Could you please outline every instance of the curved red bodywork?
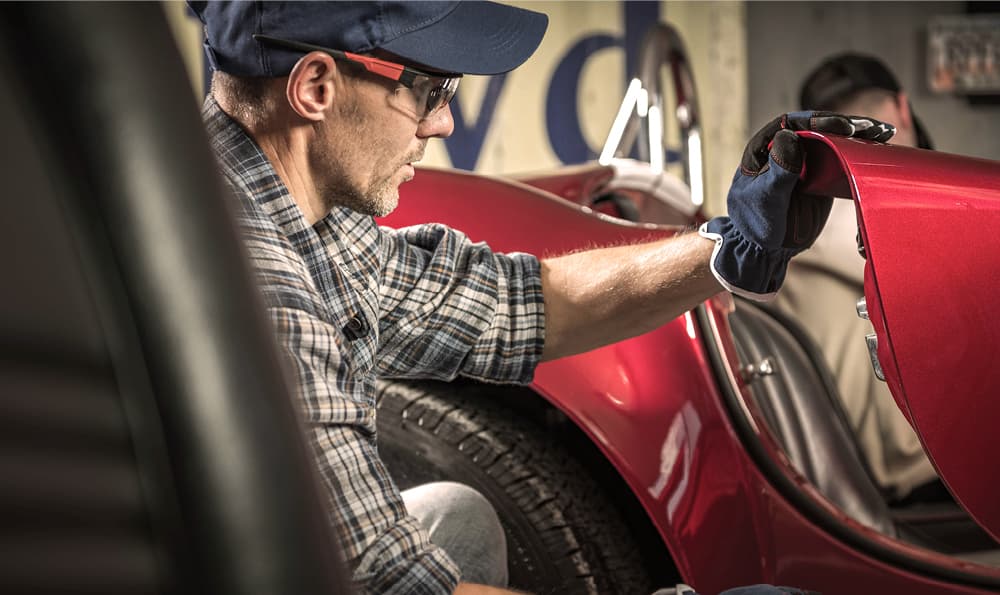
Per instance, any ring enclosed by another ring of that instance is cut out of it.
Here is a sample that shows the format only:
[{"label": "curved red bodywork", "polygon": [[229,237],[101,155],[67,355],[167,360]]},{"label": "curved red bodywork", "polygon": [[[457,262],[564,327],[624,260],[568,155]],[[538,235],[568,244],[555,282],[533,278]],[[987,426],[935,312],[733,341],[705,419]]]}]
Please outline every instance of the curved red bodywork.
[{"label": "curved red bodywork", "polygon": [[941,478],[980,525],[1000,539],[1000,433],[994,427],[1000,416],[1000,401],[994,397],[1000,378],[995,348],[1000,342],[1000,322],[996,313],[996,289],[1000,280],[1000,254],[996,234],[1000,227],[1000,163],[917,149],[895,147],[809,133],[805,136],[823,145],[812,145],[814,167],[826,170],[817,177],[841,190],[846,187],[858,203],[860,227],[867,252],[865,291],[871,318],[879,340],[878,357],[897,403],[917,431]]},{"label": "curved red bodywork", "polygon": [[[737,373],[738,363],[727,320],[731,299],[722,293],[704,304],[711,330],[707,333],[691,312],[648,334],[590,352],[543,364],[537,370],[533,388],[575,422],[609,458],[644,507],[686,581],[705,593],[751,583],[789,584],[831,593],[884,592],[931,593],[980,593],[989,591],[947,582],[919,572],[894,566],[847,544],[812,522],[779,493],[749,456],[730,419],[720,392],[725,382],[741,394],[750,419],[761,419]],[[628,223],[598,214],[524,184],[452,171],[421,169],[414,180],[402,187],[400,207],[382,223],[396,227],[432,221],[446,223],[502,252],[523,251],[545,257],[583,248],[671,235],[680,229]],[[771,436],[758,421],[757,436],[784,473],[827,512],[858,533],[901,556],[939,568],[964,570],[1000,584],[1000,570],[981,567],[883,536],[850,519],[808,484],[789,464]],[[718,346],[729,369],[720,379],[709,360],[707,344]],[[814,171],[842,184],[836,158],[814,165]]]}]

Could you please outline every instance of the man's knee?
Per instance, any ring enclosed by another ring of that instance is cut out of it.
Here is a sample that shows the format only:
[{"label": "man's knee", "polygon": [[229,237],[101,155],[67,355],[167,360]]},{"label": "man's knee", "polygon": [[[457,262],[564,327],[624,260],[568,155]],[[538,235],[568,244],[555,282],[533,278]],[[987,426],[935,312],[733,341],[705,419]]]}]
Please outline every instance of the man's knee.
[{"label": "man's knee", "polygon": [[419,520],[430,535],[431,542],[444,549],[461,568],[464,581],[505,587],[507,580],[506,538],[495,509],[483,495],[469,486],[452,482],[436,482],[415,487],[402,493],[408,512]]}]

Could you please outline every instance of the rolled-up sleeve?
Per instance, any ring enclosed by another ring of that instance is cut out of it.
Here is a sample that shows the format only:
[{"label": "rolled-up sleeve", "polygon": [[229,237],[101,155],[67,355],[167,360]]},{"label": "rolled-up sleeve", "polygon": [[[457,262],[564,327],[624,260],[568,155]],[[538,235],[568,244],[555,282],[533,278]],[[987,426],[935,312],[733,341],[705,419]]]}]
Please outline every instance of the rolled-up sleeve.
[{"label": "rolled-up sleeve", "polygon": [[526,383],[531,381],[544,345],[544,306],[539,262],[533,255],[518,253],[506,254],[494,253],[485,243],[473,243],[463,234],[442,225],[431,224],[397,230],[382,228],[381,315],[376,373],[388,377],[453,379],[459,375],[491,382]]}]

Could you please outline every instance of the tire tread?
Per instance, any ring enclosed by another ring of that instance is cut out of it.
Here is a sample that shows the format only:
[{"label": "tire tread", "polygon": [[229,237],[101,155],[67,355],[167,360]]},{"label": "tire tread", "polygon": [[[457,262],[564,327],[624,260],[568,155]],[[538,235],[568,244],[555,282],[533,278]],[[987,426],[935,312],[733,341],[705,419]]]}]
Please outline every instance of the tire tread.
[{"label": "tire tread", "polygon": [[[380,441],[391,472],[402,463],[385,453],[406,452],[408,439],[426,440],[436,448],[449,448],[476,468],[480,475],[471,481],[453,469],[421,480],[465,481],[480,489],[495,505],[510,537],[513,525],[525,526],[512,521],[512,515],[521,515],[546,553],[547,560],[524,560],[513,543],[509,550],[512,586],[538,593],[649,593],[652,589],[637,548],[623,519],[592,477],[537,420],[519,418],[497,398],[498,388],[473,384],[418,383],[382,381],[378,388],[378,418]],[[414,453],[408,454],[410,466],[427,466]],[[547,576],[554,566],[559,576]]]}]

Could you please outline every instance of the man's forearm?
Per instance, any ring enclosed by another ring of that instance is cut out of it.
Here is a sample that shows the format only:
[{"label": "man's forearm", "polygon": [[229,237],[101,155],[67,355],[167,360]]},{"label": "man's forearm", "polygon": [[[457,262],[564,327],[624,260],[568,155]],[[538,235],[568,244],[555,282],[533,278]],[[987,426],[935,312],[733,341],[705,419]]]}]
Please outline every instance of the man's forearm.
[{"label": "man's forearm", "polygon": [[546,335],[543,361],[586,351],[655,329],[690,309],[722,289],[711,273],[709,263],[715,243],[693,232],[651,243],[613,247],[572,254],[542,261],[542,282],[546,313]]}]

